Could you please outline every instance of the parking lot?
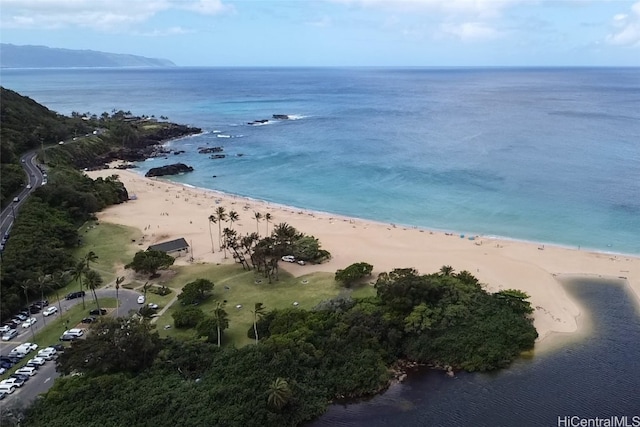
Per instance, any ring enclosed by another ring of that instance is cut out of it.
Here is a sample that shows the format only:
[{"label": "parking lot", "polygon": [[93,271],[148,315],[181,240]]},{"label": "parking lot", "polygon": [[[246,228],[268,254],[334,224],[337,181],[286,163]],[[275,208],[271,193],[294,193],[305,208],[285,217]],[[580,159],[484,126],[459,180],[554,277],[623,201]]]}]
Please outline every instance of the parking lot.
[{"label": "parking lot", "polygon": [[[55,369],[55,361],[49,360],[38,368],[36,373],[20,387],[0,401],[1,406],[18,402],[22,405],[26,405],[33,401],[38,395],[48,390],[59,375]],[[43,312],[30,315],[38,320],[32,325],[23,329],[21,324],[17,328],[18,336],[8,341],[0,341],[0,354],[5,357],[15,348],[21,344],[34,341],[34,337],[48,324],[77,304],[83,303],[81,297],[76,299],[56,301],[54,306],[58,307],[58,312],[49,316],[43,316]],[[132,290],[120,289],[119,294],[119,316],[126,315],[132,310],[138,311],[140,305],[137,301],[140,294]],[[21,364],[36,356],[38,351],[48,346],[62,342],[61,341],[43,343],[38,349],[27,354]],[[97,291],[98,298],[116,298],[115,289],[102,289]],[[86,324],[78,323],[73,325],[68,324],[61,328],[60,335],[67,329],[90,326]],[[115,310],[111,310],[107,315],[116,315]],[[88,303],[86,317],[89,317],[89,305]],[[50,301],[49,307],[55,302]]]}]

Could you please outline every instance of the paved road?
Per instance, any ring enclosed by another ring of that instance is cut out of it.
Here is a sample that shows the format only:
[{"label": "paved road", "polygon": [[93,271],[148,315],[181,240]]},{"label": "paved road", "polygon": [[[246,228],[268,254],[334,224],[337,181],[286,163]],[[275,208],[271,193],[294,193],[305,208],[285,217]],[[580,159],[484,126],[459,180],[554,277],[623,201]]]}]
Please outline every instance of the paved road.
[{"label": "paved road", "polygon": [[[40,394],[46,392],[52,386],[54,381],[59,375],[55,368],[55,362],[49,361],[39,369],[37,374],[31,378],[20,388],[0,402],[1,406],[17,404],[21,406],[27,406]],[[119,303],[118,312],[119,316],[126,316],[132,310],[137,311],[140,306],[137,302],[137,297],[142,294],[131,290],[120,289],[118,297]],[[24,328],[19,327],[21,330],[19,336],[8,342],[3,341],[0,345],[0,353],[4,355],[8,354],[10,350],[22,343],[32,341],[32,334],[30,328]],[[82,302],[82,298],[70,300],[61,300],[60,305],[63,312],[67,311],[73,306]],[[116,289],[101,289],[96,291],[99,298],[116,298]],[[60,313],[44,318],[41,313],[34,315],[38,320],[34,326],[38,329],[43,327],[45,320],[54,320]],[[87,303],[90,304],[92,299],[88,293],[85,298]],[[26,357],[35,357],[35,352]],[[110,315],[116,316],[115,309]],[[69,325],[70,328],[76,325]],[[63,330],[59,331],[62,335]]]},{"label": "paved road", "polygon": [[12,226],[16,215],[18,214],[20,207],[28,196],[30,192],[34,191],[37,187],[41,185],[44,180],[44,176],[36,164],[36,150],[32,150],[22,155],[21,160],[21,165],[28,177],[28,183],[31,188],[24,187],[17,196],[20,200],[17,202],[11,202],[0,214],[0,236],[4,236],[6,232],[8,232]]}]

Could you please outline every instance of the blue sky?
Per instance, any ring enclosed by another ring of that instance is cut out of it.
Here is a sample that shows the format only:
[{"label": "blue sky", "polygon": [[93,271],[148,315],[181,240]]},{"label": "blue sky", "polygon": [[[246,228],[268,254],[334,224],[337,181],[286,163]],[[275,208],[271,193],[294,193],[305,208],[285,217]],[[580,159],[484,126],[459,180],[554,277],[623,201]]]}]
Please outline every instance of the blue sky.
[{"label": "blue sky", "polygon": [[289,0],[285,1],[207,0],[0,0],[0,38],[3,43],[42,45],[73,49],[88,49],[170,59],[178,65],[189,66],[574,66],[640,66],[640,0]]}]

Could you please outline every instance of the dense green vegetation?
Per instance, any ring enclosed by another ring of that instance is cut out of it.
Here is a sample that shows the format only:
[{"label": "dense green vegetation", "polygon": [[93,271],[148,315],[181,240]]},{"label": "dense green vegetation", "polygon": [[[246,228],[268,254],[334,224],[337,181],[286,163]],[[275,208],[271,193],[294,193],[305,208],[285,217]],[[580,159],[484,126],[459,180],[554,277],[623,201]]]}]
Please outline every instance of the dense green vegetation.
[{"label": "dense green vegetation", "polygon": [[[188,307],[196,316],[190,323],[196,325],[193,340],[159,339],[149,326],[138,326],[127,344],[128,363],[107,363],[108,370],[92,363],[99,354],[100,360],[121,357],[120,343],[110,345],[110,333],[90,334],[83,345],[74,345],[59,362],[62,372],[78,372],[84,375],[63,378],[29,410],[26,425],[166,425],[226,425],[230,426],[297,425],[321,414],[329,401],[338,398],[360,396],[378,392],[387,386],[395,362],[405,358],[437,366],[471,370],[489,370],[504,367],[523,351],[532,348],[537,335],[528,316],[532,310],[522,293],[507,290],[493,295],[485,291],[469,272],[421,275],[413,269],[397,269],[380,275],[376,283],[377,296],[363,299],[343,299],[315,310],[275,309],[255,318],[260,343],[238,349],[213,345],[228,321],[205,315],[196,307]],[[119,320],[120,324],[130,325],[129,320]],[[118,407],[119,411],[106,411],[111,407]],[[196,338],[204,335],[207,343]]]},{"label": "dense green vegetation", "polygon": [[344,269],[337,270],[335,274],[335,280],[339,282],[345,286],[345,287],[349,287],[360,280],[368,276],[370,276],[373,270],[373,265],[363,262],[358,262],[360,263],[355,263],[349,266]]},{"label": "dense green vegetation", "polygon": [[[28,98],[8,89],[0,88],[1,105],[0,112],[0,175],[0,196],[3,208],[25,184],[27,179],[20,165],[20,156],[29,150],[40,149],[39,156],[48,173],[48,184],[37,188],[22,205],[2,254],[2,264],[0,273],[2,298],[0,316],[4,319],[16,311],[31,296],[36,296],[33,289],[24,290],[27,281],[73,268],[73,251],[81,242],[77,229],[96,212],[107,206],[128,200],[128,192],[115,176],[92,180],[76,169],[100,165],[112,158],[141,156],[140,149],[150,146],[166,138],[197,132],[197,129],[170,123],[156,123],[150,117],[136,118],[128,112],[116,111],[99,115],[75,112],[69,117],[58,114]],[[58,141],[66,141],[61,146]]]}]

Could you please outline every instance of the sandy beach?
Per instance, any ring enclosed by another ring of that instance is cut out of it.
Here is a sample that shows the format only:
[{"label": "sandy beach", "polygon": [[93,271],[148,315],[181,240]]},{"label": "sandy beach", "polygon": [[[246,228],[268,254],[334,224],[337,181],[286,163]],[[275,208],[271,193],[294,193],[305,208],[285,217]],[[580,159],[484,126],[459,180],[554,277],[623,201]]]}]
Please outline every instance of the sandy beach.
[{"label": "sandy beach", "polygon": [[[217,225],[212,224],[216,250],[212,254],[208,218],[219,205],[239,213],[240,220],[232,225],[241,235],[259,230],[265,236],[267,224],[263,221],[257,224],[253,212],[271,213],[270,231],[275,224],[286,222],[300,231],[318,238],[323,248],[332,253],[332,259],[325,264],[301,266],[282,262],[280,267],[295,275],[307,274],[313,271],[334,272],[355,262],[364,261],[374,265],[374,275],[395,268],[412,267],[423,273],[436,272],[442,265],[450,265],[457,271],[468,270],[492,291],[510,288],[520,289],[529,294],[534,311],[534,322],[539,334],[536,350],[578,330],[578,318],[584,318],[585,312],[564,290],[559,281],[564,277],[584,276],[626,279],[636,301],[640,303],[640,257],[605,253],[480,236],[464,237],[454,234],[357,219],[287,207],[143,177],[131,171],[107,169],[87,173],[93,178],[117,174],[135,200],[110,207],[97,215],[101,221],[125,225],[140,229],[144,234],[145,245],[184,237],[192,247],[194,262],[231,263],[232,259],[224,259],[217,246]],[[177,264],[189,262],[187,256],[177,259]]]}]

